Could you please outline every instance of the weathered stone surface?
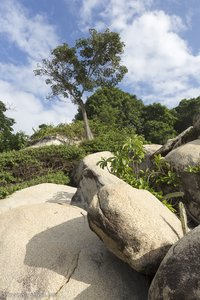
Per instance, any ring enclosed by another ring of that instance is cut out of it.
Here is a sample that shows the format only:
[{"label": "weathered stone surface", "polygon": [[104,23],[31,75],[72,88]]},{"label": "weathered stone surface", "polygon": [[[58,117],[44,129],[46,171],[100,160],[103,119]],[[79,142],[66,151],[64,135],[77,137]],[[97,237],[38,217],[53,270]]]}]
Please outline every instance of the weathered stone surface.
[{"label": "weathered stone surface", "polygon": [[31,146],[28,148],[34,148],[46,146],[55,145],[65,145],[63,144],[71,145],[78,144],[82,141],[79,141],[76,137],[75,139],[69,138],[58,134],[54,136],[46,136],[37,141],[33,141]]},{"label": "weathered stone surface", "polygon": [[89,155],[82,161],[78,167],[76,175],[76,179],[78,184],[77,191],[73,197],[70,204],[75,205],[87,210],[90,203],[93,197],[101,187],[108,184],[119,183],[124,182],[113,175],[109,173],[107,169],[103,169],[96,165],[98,161],[100,161],[102,157],[107,158],[113,155],[109,152],[100,152],[93,154]]},{"label": "weathered stone surface", "polygon": [[160,263],[169,249],[182,235],[181,224],[177,217],[149,192],[145,190],[141,190],[135,189],[123,182],[107,185],[99,190],[99,191],[93,198],[88,209],[88,219],[90,227],[102,240],[111,252],[124,261],[128,263],[131,267],[140,272],[148,273],[152,273],[156,271]]},{"label": "weathered stone surface", "polygon": [[161,264],[152,282],[149,292],[148,300],[196,300],[200,299],[200,279],[199,275],[200,265],[200,226],[198,226],[181,239],[174,245],[170,249]]},{"label": "weathered stone surface", "polygon": [[2,214],[0,220],[0,268],[1,272],[0,279],[0,299],[52,299],[61,300],[65,299],[70,300],[74,299],[87,300],[101,299],[102,300],[118,300],[128,299],[143,300],[147,299],[147,283],[145,277],[135,272],[125,264],[120,261],[107,251],[99,239],[89,230],[86,216],[84,211],[76,207],[68,205],[63,206],[53,203],[46,203],[27,206],[23,206]]},{"label": "weathered stone surface", "polygon": [[66,203],[70,203],[72,197],[76,191],[76,188],[69,186],[62,185],[50,183],[42,183],[44,184],[39,184],[34,186],[23,189],[14,193],[5,199],[0,200],[0,213],[4,212],[13,208],[20,206],[41,203],[48,202],[64,204]]},{"label": "weathered stone surface", "polygon": [[156,144],[146,144],[145,146],[144,144],[145,153],[145,157],[143,161],[140,165],[139,168],[143,170],[146,170],[147,168],[151,168],[152,164],[151,160],[151,156],[162,147],[162,145]]},{"label": "weathered stone surface", "polygon": [[198,172],[197,174],[191,173],[185,171],[188,166],[200,165],[200,139],[197,139],[178,148],[172,151],[165,157],[168,162],[173,166],[176,171],[180,176],[182,184],[182,188],[185,194],[185,200],[186,207],[191,216],[193,216],[200,224],[200,175]]},{"label": "weathered stone surface", "polygon": [[190,165],[192,166],[200,164],[200,139],[198,139],[181,146],[176,149],[172,150],[166,157],[166,160],[178,171],[184,171],[187,166]]},{"label": "weathered stone surface", "polygon": [[[110,152],[108,151],[104,151],[102,152],[94,153],[86,156],[78,165],[74,170],[72,173],[73,180],[76,185],[78,186],[83,174],[83,171],[88,168],[90,169],[91,168],[99,169],[101,168],[97,166],[97,162],[98,162],[103,158],[107,159],[114,155]],[[106,169],[105,172],[107,172]]]}]

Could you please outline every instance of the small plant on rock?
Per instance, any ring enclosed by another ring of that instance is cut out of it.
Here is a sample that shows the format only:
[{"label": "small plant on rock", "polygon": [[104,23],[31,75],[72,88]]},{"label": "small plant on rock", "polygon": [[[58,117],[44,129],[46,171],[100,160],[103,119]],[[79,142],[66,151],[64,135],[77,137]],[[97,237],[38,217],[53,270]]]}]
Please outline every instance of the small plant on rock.
[{"label": "small plant on rock", "polygon": [[135,135],[133,138],[128,140],[122,147],[114,156],[107,159],[103,159],[97,163],[101,168],[107,168],[109,172],[115,175],[123,180],[135,188],[148,190],[153,194],[165,205],[172,211],[175,212],[176,211],[173,206],[169,201],[169,199],[183,196],[182,193],[177,192],[164,195],[162,187],[167,186],[173,187],[176,191],[179,186],[179,179],[175,172],[174,173],[169,163],[160,155],[155,156],[153,160],[153,166],[151,169],[141,170],[140,167],[141,162],[145,159],[145,150],[143,146],[144,140],[141,136]]}]

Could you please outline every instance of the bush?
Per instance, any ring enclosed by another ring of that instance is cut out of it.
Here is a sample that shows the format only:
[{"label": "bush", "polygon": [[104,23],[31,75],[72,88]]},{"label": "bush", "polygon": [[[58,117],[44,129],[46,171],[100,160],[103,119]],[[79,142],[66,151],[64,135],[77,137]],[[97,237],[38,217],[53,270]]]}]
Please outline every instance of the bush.
[{"label": "bush", "polygon": [[41,139],[45,137],[50,136],[60,135],[65,136],[70,139],[73,140],[82,140],[84,136],[84,129],[83,122],[81,121],[76,121],[70,124],[66,124],[62,123],[56,126],[51,125],[41,124],[37,130],[34,130],[34,134],[31,137],[31,142],[36,142]]},{"label": "bush", "polygon": [[30,148],[18,151],[3,152],[0,156],[0,198],[3,198],[15,191],[26,187],[41,183],[48,182],[60,184],[69,184],[69,175],[77,161],[81,159],[85,154],[84,150],[75,146],[63,145],[57,146],[53,145],[37,148]]},{"label": "bush", "polygon": [[[125,144],[116,152],[114,156],[107,159],[103,159],[96,164],[103,168],[107,168],[109,172],[120,178],[135,188],[140,189],[144,189],[150,191],[154,195],[165,205],[172,211],[175,212],[173,205],[173,198],[182,197],[182,193],[176,192],[179,191],[179,178],[173,171],[169,164],[159,155],[154,157],[153,162],[153,169],[146,169],[145,171],[140,169],[140,163],[144,160],[145,156],[145,150],[143,146],[143,137],[136,135],[131,138],[129,138]],[[167,185],[171,187],[173,192],[171,194],[163,195]],[[171,202],[167,200],[171,198]]]},{"label": "bush", "polygon": [[120,149],[127,139],[133,137],[135,133],[134,129],[125,128],[121,130],[117,129],[111,129],[107,128],[107,132],[105,131],[98,136],[93,139],[94,140],[89,141],[85,141],[80,144],[80,145],[84,150],[87,154],[92,153],[98,152],[105,151],[115,152]]}]

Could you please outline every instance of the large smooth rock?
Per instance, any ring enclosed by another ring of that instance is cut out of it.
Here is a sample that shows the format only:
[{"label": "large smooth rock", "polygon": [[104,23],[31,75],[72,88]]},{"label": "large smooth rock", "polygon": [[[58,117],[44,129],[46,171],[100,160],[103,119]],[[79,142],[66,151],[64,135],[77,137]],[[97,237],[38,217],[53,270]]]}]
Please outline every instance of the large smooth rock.
[{"label": "large smooth rock", "polygon": [[44,184],[39,184],[34,186],[23,189],[14,193],[5,199],[0,200],[0,213],[4,212],[13,208],[20,206],[41,203],[48,202],[64,204],[67,203],[69,204],[73,195],[75,194],[76,190],[77,189],[70,186],[69,186],[50,183],[42,183]]},{"label": "large smooth rock", "polygon": [[84,210],[68,205],[61,205],[49,203],[45,203],[20,207],[2,214],[0,220],[0,268],[1,272],[0,277],[0,299],[43,299],[92,300],[96,299],[107,300],[128,299],[143,300],[147,299],[147,286],[146,278],[135,272],[125,264],[120,261],[107,251],[99,239],[89,230],[86,216]]},{"label": "large smooth rock", "polygon": [[176,171],[180,176],[182,184],[182,188],[185,194],[185,200],[186,207],[191,216],[195,219],[200,223],[200,173],[190,173],[185,171],[188,166],[200,165],[200,139],[197,139],[178,148],[170,152],[165,158]]},{"label": "large smooth rock", "polygon": [[[76,168],[75,167],[72,173],[72,176],[74,183],[78,186],[82,177],[84,170],[88,168],[91,169],[91,168],[100,169],[100,167],[96,164],[103,158],[108,159],[108,158],[113,156],[114,155],[110,152],[108,151],[102,151],[104,152],[99,152],[87,155],[84,159],[80,161]],[[106,169],[103,171],[108,172]]]},{"label": "large smooth rock", "polygon": [[110,172],[106,169],[107,168],[103,169],[96,164],[101,160],[102,157],[107,159],[113,155],[109,152],[101,152],[93,154],[86,156],[83,161],[81,161],[76,171],[75,175],[76,181],[78,185],[77,187],[77,191],[73,197],[72,196],[71,204],[82,208],[87,210],[94,195],[104,186],[110,184],[124,182],[112,174],[108,173]]},{"label": "large smooth rock", "polygon": [[200,265],[200,225],[193,230],[185,236],[174,245],[170,249],[160,266],[152,282],[149,292],[148,300],[196,300],[200,299],[200,279],[199,275]]},{"label": "large smooth rock", "polygon": [[102,240],[106,245],[110,251],[114,253],[118,257],[129,264],[135,270],[148,274],[154,273],[157,269],[160,263],[169,249],[178,239],[182,237],[182,231],[181,224],[178,218],[155,197],[149,192],[145,190],[138,190],[123,182],[105,186],[99,190],[97,194],[93,198],[88,209],[88,219],[90,227]]}]

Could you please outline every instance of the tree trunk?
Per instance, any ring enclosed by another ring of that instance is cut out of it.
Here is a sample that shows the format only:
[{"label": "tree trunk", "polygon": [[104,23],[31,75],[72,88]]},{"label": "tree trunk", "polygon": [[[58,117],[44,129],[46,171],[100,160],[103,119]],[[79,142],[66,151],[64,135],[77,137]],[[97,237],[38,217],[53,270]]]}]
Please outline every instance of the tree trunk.
[{"label": "tree trunk", "polygon": [[87,141],[88,140],[92,140],[94,138],[91,130],[89,124],[87,114],[85,108],[85,106],[82,100],[80,100],[79,103],[80,108],[82,113],[84,125],[85,133]]}]

